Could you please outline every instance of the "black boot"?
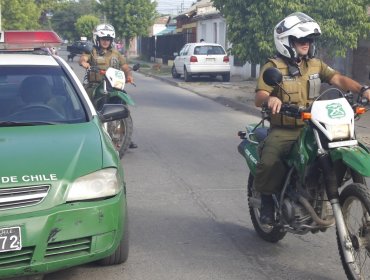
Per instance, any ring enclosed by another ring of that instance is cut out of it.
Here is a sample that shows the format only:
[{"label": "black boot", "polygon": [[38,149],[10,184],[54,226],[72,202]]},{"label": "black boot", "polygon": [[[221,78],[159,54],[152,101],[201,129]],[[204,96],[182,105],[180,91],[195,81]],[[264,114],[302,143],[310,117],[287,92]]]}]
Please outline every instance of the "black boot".
[{"label": "black boot", "polygon": [[260,220],[261,224],[265,224],[272,225],[275,219],[274,218],[274,201],[272,195],[262,195],[261,193],[261,203],[260,216]]}]

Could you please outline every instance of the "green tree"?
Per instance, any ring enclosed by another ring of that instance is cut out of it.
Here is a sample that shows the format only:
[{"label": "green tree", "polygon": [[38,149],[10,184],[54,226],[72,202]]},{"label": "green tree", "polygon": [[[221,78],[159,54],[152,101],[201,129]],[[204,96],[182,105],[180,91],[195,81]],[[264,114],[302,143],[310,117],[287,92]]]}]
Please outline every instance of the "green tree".
[{"label": "green tree", "polygon": [[29,30],[36,29],[40,28],[39,19],[41,14],[41,10],[34,1],[12,0],[1,0],[1,10],[2,30]]},{"label": "green tree", "polygon": [[147,35],[149,28],[154,22],[155,17],[157,16],[156,9],[156,1],[152,2],[151,0],[100,0],[100,4],[99,7],[104,14],[106,22],[112,24],[115,28],[117,37],[124,38],[126,49],[129,47],[130,40],[136,36]]},{"label": "green tree", "polygon": [[[78,40],[82,35],[77,31],[75,26],[77,19],[84,15],[93,15],[99,18],[99,14],[96,8],[98,3],[94,0],[80,0],[78,1],[66,1],[61,3],[57,6],[53,12],[53,16],[51,20],[53,29],[61,36],[66,39],[71,40]],[[90,33],[93,32],[91,28]]]},{"label": "green tree", "polygon": [[227,22],[228,26],[228,39],[232,44],[232,53],[236,55],[242,60],[257,64],[263,62],[275,53],[275,48],[273,38],[273,29],[278,22],[291,13],[301,11],[307,14],[316,20],[319,24],[323,34],[319,40],[319,48],[324,48],[330,56],[344,56],[348,48],[357,48],[358,40],[365,37],[370,30],[370,26],[369,19],[367,15],[367,5],[370,4],[370,0],[298,0],[294,1],[284,0],[212,0],[216,8],[221,11]]},{"label": "green tree", "polygon": [[98,25],[100,21],[96,16],[92,15],[86,15],[79,17],[75,25],[76,30],[80,36],[82,36],[92,39],[92,32],[94,28],[94,27]]}]

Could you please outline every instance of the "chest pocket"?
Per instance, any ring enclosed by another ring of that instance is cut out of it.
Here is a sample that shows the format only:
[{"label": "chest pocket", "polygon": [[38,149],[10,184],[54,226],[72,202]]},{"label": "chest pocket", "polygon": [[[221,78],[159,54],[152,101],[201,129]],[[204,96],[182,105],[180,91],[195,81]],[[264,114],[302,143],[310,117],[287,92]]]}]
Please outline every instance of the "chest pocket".
[{"label": "chest pocket", "polygon": [[301,103],[302,101],[302,86],[300,81],[294,78],[286,77],[284,77],[282,86],[283,88],[289,95],[288,95],[283,92],[280,94],[282,94],[281,98],[284,102]]}]

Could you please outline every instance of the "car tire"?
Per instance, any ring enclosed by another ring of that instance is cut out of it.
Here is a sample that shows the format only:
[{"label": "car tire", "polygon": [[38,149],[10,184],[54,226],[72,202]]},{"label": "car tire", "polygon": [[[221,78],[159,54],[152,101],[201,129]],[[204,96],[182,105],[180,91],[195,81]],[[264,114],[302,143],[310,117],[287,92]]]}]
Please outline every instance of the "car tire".
[{"label": "car tire", "polygon": [[188,72],[185,66],[184,71],[184,78],[185,82],[190,82],[192,78],[190,74]]},{"label": "car tire", "polygon": [[230,82],[230,73],[225,73],[227,74],[223,74],[222,77],[223,82]]},{"label": "car tire", "polygon": [[176,79],[179,78],[180,78],[180,74],[178,74],[176,70],[175,65],[173,65],[171,70],[172,76],[172,77]]},{"label": "car tire", "polygon": [[98,264],[102,266],[109,266],[114,265],[121,264],[127,261],[129,253],[129,238],[128,221],[128,217],[126,216],[124,227],[123,233],[122,234],[122,238],[117,248],[112,255],[97,261]]}]

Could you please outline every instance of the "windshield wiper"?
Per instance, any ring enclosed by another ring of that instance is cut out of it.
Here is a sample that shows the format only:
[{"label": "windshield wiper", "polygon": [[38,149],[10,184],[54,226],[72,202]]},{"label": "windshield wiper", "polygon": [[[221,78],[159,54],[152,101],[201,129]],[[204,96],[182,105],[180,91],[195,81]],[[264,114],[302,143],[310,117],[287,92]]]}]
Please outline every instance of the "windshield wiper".
[{"label": "windshield wiper", "polygon": [[47,122],[37,121],[27,122],[9,121],[0,121],[0,127],[4,127],[21,126],[29,126],[46,125],[54,125],[58,123],[54,122]]}]

